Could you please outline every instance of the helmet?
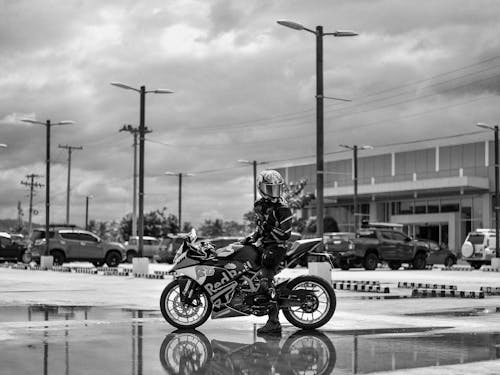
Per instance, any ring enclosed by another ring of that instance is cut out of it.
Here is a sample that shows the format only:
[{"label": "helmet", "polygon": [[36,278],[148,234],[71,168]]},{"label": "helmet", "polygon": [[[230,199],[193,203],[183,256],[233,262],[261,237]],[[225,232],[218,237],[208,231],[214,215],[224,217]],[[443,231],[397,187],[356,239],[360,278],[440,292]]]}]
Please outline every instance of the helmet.
[{"label": "helmet", "polygon": [[280,173],[274,170],[264,170],[258,175],[257,183],[260,195],[264,198],[269,199],[278,199],[282,196],[283,190],[284,180]]}]

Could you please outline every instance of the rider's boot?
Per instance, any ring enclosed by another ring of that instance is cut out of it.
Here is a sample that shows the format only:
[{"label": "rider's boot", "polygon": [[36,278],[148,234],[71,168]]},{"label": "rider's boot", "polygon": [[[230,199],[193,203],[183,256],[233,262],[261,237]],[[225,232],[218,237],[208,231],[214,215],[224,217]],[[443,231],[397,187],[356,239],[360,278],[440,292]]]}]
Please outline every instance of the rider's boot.
[{"label": "rider's boot", "polygon": [[281,334],[281,325],[279,321],[279,311],[278,304],[275,300],[270,302],[270,307],[268,315],[269,316],[268,320],[265,325],[257,330],[257,334]]}]

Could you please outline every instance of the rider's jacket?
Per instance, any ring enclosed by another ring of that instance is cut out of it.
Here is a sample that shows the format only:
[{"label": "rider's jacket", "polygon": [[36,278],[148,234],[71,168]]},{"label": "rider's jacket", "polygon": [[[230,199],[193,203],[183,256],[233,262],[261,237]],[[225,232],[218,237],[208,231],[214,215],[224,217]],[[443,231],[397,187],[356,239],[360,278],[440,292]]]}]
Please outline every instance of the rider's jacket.
[{"label": "rider's jacket", "polygon": [[283,245],[290,238],[292,227],[292,214],[290,208],[281,200],[274,202],[261,198],[254,203],[254,210],[256,217],[257,230],[251,235],[253,242],[254,242],[260,239],[264,246],[274,244]]}]

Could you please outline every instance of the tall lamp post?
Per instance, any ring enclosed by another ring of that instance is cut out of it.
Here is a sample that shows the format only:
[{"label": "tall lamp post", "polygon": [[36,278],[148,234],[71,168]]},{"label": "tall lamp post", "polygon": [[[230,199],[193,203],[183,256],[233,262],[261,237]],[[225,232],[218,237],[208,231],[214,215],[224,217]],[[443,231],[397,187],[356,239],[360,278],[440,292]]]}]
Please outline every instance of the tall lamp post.
[{"label": "tall lamp post", "polygon": [[257,165],[267,164],[267,162],[258,162],[255,160],[252,161],[240,159],[237,161],[240,163],[248,164],[253,166],[253,185],[254,203],[257,199],[257,189],[256,185],[257,173]]},{"label": "tall lamp post", "polygon": [[86,197],[86,201],[85,218],[85,229],[88,230],[89,230],[89,200],[94,198],[94,196],[93,195],[89,195],[87,196]]},{"label": "tall lamp post", "polygon": [[138,89],[128,85],[118,82],[111,82],[111,85],[121,88],[138,92],[140,95],[140,112],[139,135],[139,188],[138,211],[139,218],[138,219],[138,257],[142,259],[143,253],[144,216],[144,173],[145,139],[146,128],[145,125],[145,97],[147,93],[162,94],[169,94],[174,92],[167,89],[161,89],[149,90],[147,91],[145,86],[142,86]]},{"label": "tall lamp post", "polygon": [[348,37],[359,35],[352,31],[343,31],[339,30],[334,32],[327,33],[323,32],[323,26],[317,26],[315,31],[295,22],[285,20],[281,20],[276,22],[283,26],[300,31],[304,30],[316,35],[316,179],[317,201],[317,236],[322,238],[324,230],[323,220],[324,212],[324,132],[323,123],[324,117],[323,102],[324,98],[323,91],[323,36]]},{"label": "tall lamp post", "polygon": [[184,177],[190,177],[195,175],[191,173],[176,173],[168,171],[164,174],[170,176],[178,176],[178,215],[179,227],[179,231],[182,231],[182,179]]},{"label": "tall lamp post", "polygon": [[356,232],[358,228],[358,215],[359,217],[358,208],[358,151],[361,150],[373,149],[373,147],[368,145],[359,146],[357,145],[339,145],[339,146],[353,151],[353,177],[354,193],[353,197],[354,215],[354,232]]},{"label": "tall lamp post", "polygon": [[50,119],[44,122],[28,119],[22,119],[21,121],[34,124],[42,125],[46,127],[46,187],[45,210],[45,240],[46,238],[45,247],[45,255],[49,255],[49,236],[50,214],[50,137],[51,133],[50,130],[52,126],[67,125],[73,124],[75,121],[60,121],[53,124]]},{"label": "tall lamp post", "polygon": [[496,268],[500,268],[500,264],[499,227],[500,226],[499,219],[500,202],[499,199],[499,126],[497,125],[491,126],[487,124],[483,123],[478,123],[477,126],[486,129],[490,130],[494,132],[495,164],[495,196],[494,209],[495,217],[496,245],[495,243],[496,250],[495,261],[492,260],[492,265]]}]

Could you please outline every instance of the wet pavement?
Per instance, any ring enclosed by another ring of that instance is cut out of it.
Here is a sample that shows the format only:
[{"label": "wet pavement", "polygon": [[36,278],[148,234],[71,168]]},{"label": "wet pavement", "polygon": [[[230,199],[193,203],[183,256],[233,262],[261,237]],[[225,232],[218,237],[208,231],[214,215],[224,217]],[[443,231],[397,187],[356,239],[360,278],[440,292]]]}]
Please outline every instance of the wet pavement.
[{"label": "wet pavement", "polygon": [[159,311],[81,306],[33,305],[29,306],[3,306],[0,310],[0,374],[129,374],[134,375],[155,374],[351,374],[457,364],[500,359],[500,333],[459,333],[450,331],[444,327],[422,327],[387,329],[302,331],[287,325],[281,337],[259,337],[255,335],[255,326],[231,327],[227,319],[223,329],[208,323],[196,331],[175,331],[164,322]]}]

